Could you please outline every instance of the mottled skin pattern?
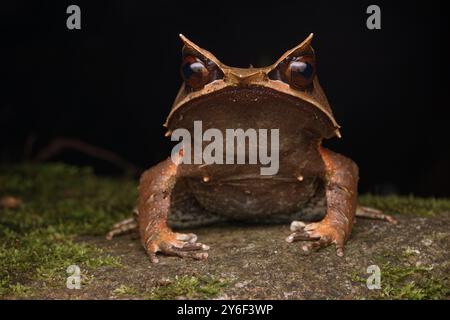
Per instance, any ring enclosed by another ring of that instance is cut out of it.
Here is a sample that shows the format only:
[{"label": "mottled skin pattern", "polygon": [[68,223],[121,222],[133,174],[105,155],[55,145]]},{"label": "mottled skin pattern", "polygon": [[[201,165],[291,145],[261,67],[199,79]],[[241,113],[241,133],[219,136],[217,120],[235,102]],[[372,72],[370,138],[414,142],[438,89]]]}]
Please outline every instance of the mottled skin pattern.
[{"label": "mottled skin pattern", "polygon": [[[289,242],[305,241],[302,248],[305,253],[332,244],[336,246],[337,254],[342,256],[344,245],[350,235],[357,208],[358,167],[352,160],[322,147],[321,143],[324,138],[340,137],[339,129],[315,73],[315,55],[311,46],[312,34],[301,44],[285,53],[278,61],[269,67],[244,69],[228,67],[207,51],[197,46],[182,36],[184,42],[183,55],[186,62],[201,61],[205,67],[201,85],[185,80],[166,123],[169,135],[175,128],[186,128],[191,131],[195,120],[202,120],[204,128],[217,128],[223,132],[228,128],[280,128],[280,164],[278,173],[271,176],[260,176],[259,165],[182,164],[169,158],[146,171],[140,179],[139,196],[136,219],[141,241],[152,262],[159,262],[156,253],[201,259],[207,258],[208,246],[197,242],[197,235],[173,232],[171,227],[189,227],[224,221],[239,221],[285,223],[291,222],[291,233],[285,240]],[[311,79],[294,78],[291,73],[286,73],[287,65],[299,57],[304,57],[314,68]],[[127,220],[108,233],[108,238],[136,227],[135,220]],[[373,211],[366,216],[389,220],[390,218]]]}]

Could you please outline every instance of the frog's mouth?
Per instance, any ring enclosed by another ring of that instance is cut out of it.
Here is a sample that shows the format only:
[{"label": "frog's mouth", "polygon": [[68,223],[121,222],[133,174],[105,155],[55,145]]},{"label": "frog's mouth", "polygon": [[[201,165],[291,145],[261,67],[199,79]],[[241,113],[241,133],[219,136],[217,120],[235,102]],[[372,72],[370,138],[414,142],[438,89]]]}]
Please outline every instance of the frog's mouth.
[{"label": "frog's mouth", "polygon": [[268,129],[279,128],[281,134],[289,135],[302,135],[306,132],[320,138],[330,138],[338,134],[338,126],[331,113],[307,98],[301,98],[264,86],[251,85],[247,86],[228,86],[197,97],[192,97],[187,101],[182,101],[173,108],[167,119],[165,126],[171,131],[181,127],[192,131],[194,121],[202,121],[204,129],[214,128],[223,131],[227,129]]}]

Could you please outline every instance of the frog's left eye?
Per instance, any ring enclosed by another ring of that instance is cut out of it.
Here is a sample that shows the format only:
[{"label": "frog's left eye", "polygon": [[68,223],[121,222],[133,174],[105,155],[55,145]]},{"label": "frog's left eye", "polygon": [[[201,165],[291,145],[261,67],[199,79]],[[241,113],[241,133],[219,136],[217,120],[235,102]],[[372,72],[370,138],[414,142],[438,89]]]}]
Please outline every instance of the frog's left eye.
[{"label": "frog's left eye", "polygon": [[303,89],[311,84],[315,75],[315,67],[314,58],[310,56],[300,56],[288,61],[285,67],[284,74],[284,80],[291,86],[297,89]]},{"label": "frog's left eye", "polygon": [[200,89],[210,82],[210,73],[208,69],[203,62],[199,58],[192,56],[186,56],[183,61],[181,68],[181,73],[184,80],[187,85],[195,90]]}]

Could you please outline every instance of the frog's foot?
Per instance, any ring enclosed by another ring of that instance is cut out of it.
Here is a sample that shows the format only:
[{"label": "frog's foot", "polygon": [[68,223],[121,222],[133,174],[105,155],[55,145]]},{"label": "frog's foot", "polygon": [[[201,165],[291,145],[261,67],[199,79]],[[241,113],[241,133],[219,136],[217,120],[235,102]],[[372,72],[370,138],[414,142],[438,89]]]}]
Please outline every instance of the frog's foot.
[{"label": "frog's foot", "polygon": [[138,226],[137,222],[134,217],[133,218],[129,218],[122,221],[113,225],[112,229],[110,230],[106,236],[107,241],[108,240],[112,240],[112,238],[118,235],[120,235],[128,233],[135,231],[137,231]]},{"label": "frog's foot", "polygon": [[373,219],[386,221],[392,224],[397,224],[397,220],[393,217],[389,215],[385,214],[381,211],[380,210],[368,207],[358,206],[356,212],[356,217],[360,217],[369,219]]},{"label": "frog's foot", "polygon": [[286,241],[290,243],[297,241],[312,241],[302,246],[302,250],[308,254],[312,251],[335,244],[338,256],[343,256],[344,252],[343,251],[344,244],[347,236],[345,230],[337,224],[334,224],[324,221],[306,224],[301,221],[292,221],[290,228],[293,233],[286,238]]},{"label": "frog's foot", "polygon": [[205,251],[209,250],[209,246],[197,242],[197,236],[192,233],[186,234],[180,233],[176,233],[169,231],[163,231],[156,237],[149,237],[146,244],[146,250],[151,262],[154,263],[158,263],[159,259],[155,256],[158,251],[166,255],[177,256],[183,258],[190,258],[198,260],[207,259],[208,255]]}]

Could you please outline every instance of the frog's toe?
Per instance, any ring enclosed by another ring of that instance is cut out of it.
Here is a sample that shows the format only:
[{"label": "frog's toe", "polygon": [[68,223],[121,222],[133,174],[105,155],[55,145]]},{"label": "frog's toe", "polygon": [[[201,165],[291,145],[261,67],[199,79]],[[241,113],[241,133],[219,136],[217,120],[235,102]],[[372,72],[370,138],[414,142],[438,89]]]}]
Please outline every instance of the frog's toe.
[{"label": "frog's toe", "polygon": [[206,252],[210,247],[204,244],[196,242],[198,237],[193,233],[187,234],[177,233],[173,233],[166,237],[162,240],[151,243],[147,246],[147,252],[152,263],[158,263],[159,259],[157,258],[156,253],[159,252],[163,254],[173,256],[177,256],[183,258],[190,258],[198,260],[202,260],[208,258],[208,253]]},{"label": "frog's toe", "polygon": [[113,225],[112,229],[110,230],[106,236],[106,240],[111,240],[116,236],[128,233],[133,231],[137,231],[138,227],[138,225],[134,217],[132,217],[124,220]]},{"label": "frog's toe", "polygon": [[193,233],[186,234],[182,233],[175,233],[176,240],[184,241],[192,243],[195,243],[197,240],[197,235]]},{"label": "frog's toe", "polygon": [[335,243],[338,257],[344,255],[343,249],[345,241],[345,232],[339,228],[330,224],[324,223],[322,222],[306,224],[300,221],[294,221],[291,225],[291,231],[295,231],[287,237],[286,241],[290,243],[297,241],[312,241],[301,246],[304,253],[308,254],[312,252],[328,246]]},{"label": "frog's toe", "polygon": [[322,236],[317,240],[310,243],[307,243],[302,246],[302,249],[305,254],[308,254],[312,252],[328,246],[334,243],[336,244],[336,251],[337,255],[341,257],[342,256],[344,255],[343,248],[343,241],[342,243],[335,240],[332,240],[330,237],[326,236]]},{"label": "frog's toe", "polygon": [[177,256],[183,258],[190,258],[198,260],[202,260],[207,258],[208,254],[205,250],[209,250],[209,246],[205,245],[206,244],[196,243],[184,242],[181,246],[164,243],[160,245],[160,251],[165,254],[170,255]]},{"label": "frog's toe", "polygon": [[311,241],[320,239],[320,237],[312,237],[308,232],[303,229],[304,230],[298,230],[290,234],[286,239],[287,242],[291,243],[297,241]]},{"label": "frog's toe", "polygon": [[306,224],[304,222],[300,221],[293,221],[290,226],[290,230],[293,232],[297,231],[301,231],[305,228]]}]

